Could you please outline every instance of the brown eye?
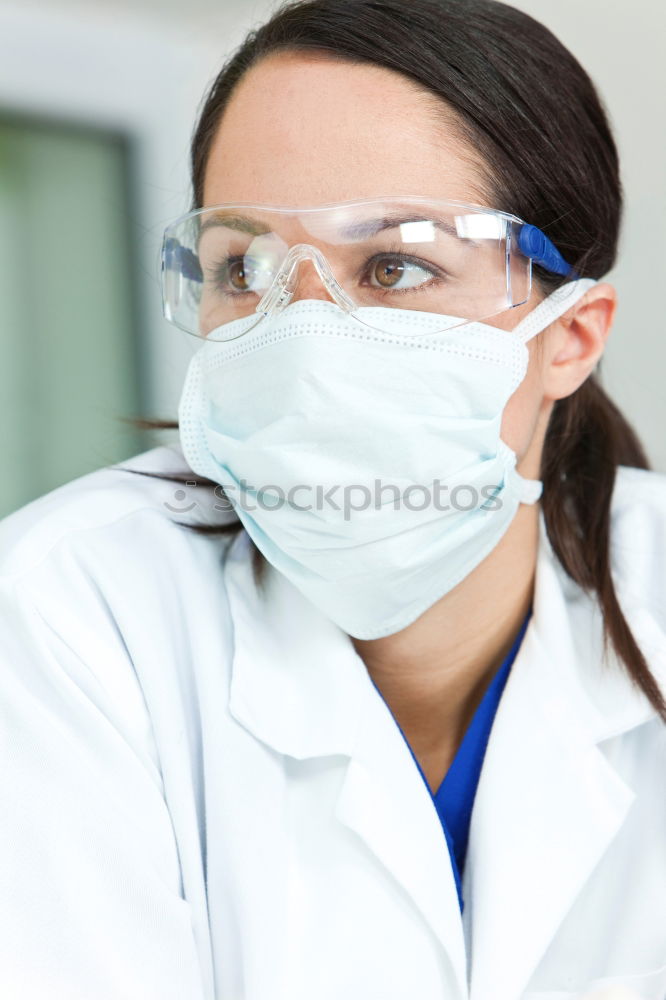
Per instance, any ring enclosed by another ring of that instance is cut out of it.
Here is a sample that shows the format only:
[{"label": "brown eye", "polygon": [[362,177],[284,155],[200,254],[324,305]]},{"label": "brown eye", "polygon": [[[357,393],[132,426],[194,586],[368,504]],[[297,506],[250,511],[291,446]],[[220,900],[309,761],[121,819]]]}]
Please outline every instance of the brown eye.
[{"label": "brown eye", "polygon": [[246,274],[242,260],[238,260],[231,263],[228,269],[229,281],[236,290],[241,291],[248,291],[249,287]]},{"label": "brown eye", "polygon": [[385,258],[376,262],[373,272],[374,278],[380,286],[387,288],[391,288],[399,282],[405,271],[404,265],[400,263],[392,263],[389,258]]}]

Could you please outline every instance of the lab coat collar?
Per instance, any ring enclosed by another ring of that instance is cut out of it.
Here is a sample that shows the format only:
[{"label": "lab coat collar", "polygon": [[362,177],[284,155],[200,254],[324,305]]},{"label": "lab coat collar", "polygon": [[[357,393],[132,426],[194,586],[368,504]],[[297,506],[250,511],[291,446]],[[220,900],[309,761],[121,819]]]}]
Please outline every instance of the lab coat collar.
[{"label": "lab coat collar", "polygon": [[243,530],[231,545],[226,562],[225,576],[234,630],[234,648],[229,707],[232,715],[257,738],[276,750],[298,759],[337,754],[351,754],[364,696],[372,686],[369,676],[348,635],[321,613],[281,574],[268,564],[265,568],[264,587],[257,588],[252,573],[249,538]]},{"label": "lab coat collar", "polygon": [[[463,884],[471,1000],[511,1000],[522,995],[564,917],[622,825],[636,795],[604,754],[603,743],[658,716],[643,694],[631,685],[622,665],[603,647],[601,618],[595,602],[567,577],[551,550],[542,517],[532,619],[511,672],[495,718],[474,804]],[[651,667],[664,683],[664,638],[648,616],[637,617],[635,607],[624,608],[639,644],[652,644]]]},{"label": "lab coat collar", "polygon": [[[652,719],[657,713],[612,657],[603,655],[599,614],[594,601],[569,580],[552,553],[542,518],[532,618],[508,679],[491,732],[473,810],[463,886],[466,912],[462,923],[447,849],[430,794],[414,765],[409,749],[348,636],[318,611],[280,574],[270,568],[264,597],[253,584],[247,537],[243,532],[229,550],[226,574],[235,635],[230,702],[230,713],[257,738],[278,751],[298,759],[339,753],[351,758],[336,805],[337,819],[356,831],[409,894],[447,954],[460,996],[478,1000],[512,1000],[524,990],[560,923],[623,822],[635,795],[608,761],[600,744]],[[664,637],[650,618],[636,605],[627,616],[639,642],[650,651],[651,665],[666,682]]]}]

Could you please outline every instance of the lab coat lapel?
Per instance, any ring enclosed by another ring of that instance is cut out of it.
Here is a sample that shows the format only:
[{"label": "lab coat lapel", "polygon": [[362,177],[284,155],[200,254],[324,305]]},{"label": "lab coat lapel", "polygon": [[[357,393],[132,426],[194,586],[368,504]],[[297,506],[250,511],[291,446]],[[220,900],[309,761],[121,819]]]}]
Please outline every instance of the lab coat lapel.
[{"label": "lab coat lapel", "polygon": [[604,665],[608,681],[601,681],[605,702],[603,715],[586,692],[600,677],[601,647],[572,633],[570,616],[574,607],[577,627],[588,636],[595,635],[593,601],[567,582],[550,549],[542,522],[533,617],[511,672],[492,729],[473,810],[464,880],[465,922],[471,953],[471,1000],[513,1000],[522,994],[556,931],[583,886],[621,826],[635,796],[607,760],[597,742],[651,718],[655,710],[621,678],[622,666],[612,661]]},{"label": "lab coat lapel", "polygon": [[398,727],[348,636],[317,611],[283,576],[268,568],[266,594],[262,597],[252,581],[247,537],[242,535],[230,546],[225,573],[235,635],[229,708],[233,717],[256,737],[277,751],[301,760],[320,755],[341,754],[350,757],[334,808],[335,819],[359,836],[381,866],[405,891],[419,919],[423,919],[449,958],[453,980],[458,984],[459,997],[467,997],[465,946],[457,893],[445,838],[432,799]]},{"label": "lab coat lapel", "polygon": [[368,692],[353,754],[336,806],[336,816],[347,826],[358,834],[382,865],[402,886],[448,957],[452,979],[456,983],[459,997],[467,997],[466,952],[459,903],[446,840],[429,791],[416,766],[404,738],[385,703],[374,688]]},{"label": "lab coat lapel", "polygon": [[371,683],[364,665],[346,634],[322,614],[282,575],[267,564],[263,588],[257,588],[253,578],[248,536],[243,532],[234,541],[226,558],[225,579],[234,630],[234,643],[229,708],[234,718],[260,740],[279,752],[300,759],[333,754],[350,754],[365,690]]}]

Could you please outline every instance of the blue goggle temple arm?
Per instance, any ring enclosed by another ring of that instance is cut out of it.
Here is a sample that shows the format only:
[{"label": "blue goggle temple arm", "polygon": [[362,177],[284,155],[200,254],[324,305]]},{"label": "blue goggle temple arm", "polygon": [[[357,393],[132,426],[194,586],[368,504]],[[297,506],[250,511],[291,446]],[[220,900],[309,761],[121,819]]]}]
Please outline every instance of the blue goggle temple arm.
[{"label": "blue goggle temple arm", "polygon": [[552,273],[577,279],[581,276],[567,263],[554,245],[542,231],[533,225],[525,224],[520,228],[518,236],[518,244],[522,253],[536,264]]},{"label": "blue goggle temple arm", "polygon": [[203,283],[203,272],[198,259],[194,252],[180,244],[177,239],[170,237],[165,243],[163,255],[163,267],[167,270],[178,270],[184,278],[199,283]]}]

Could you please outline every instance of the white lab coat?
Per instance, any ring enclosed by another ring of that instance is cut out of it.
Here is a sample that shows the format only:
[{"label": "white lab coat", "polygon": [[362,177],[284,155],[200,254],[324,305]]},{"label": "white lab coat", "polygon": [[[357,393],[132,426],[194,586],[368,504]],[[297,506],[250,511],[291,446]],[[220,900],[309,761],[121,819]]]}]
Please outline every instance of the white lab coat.
[{"label": "white lab coat", "polygon": [[[666,997],[666,727],[614,660],[602,663],[600,619],[594,603],[558,568],[542,531],[533,616],[495,717],[475,802],[464,879],[465,912],[461,919],[446,843],[431,798],[395,722],[348,638],[272,569],[264,596],[254,586],[245,534],[232,543],[186,531],[175,520],[214,518],[209,502],[191,486],[183,503],[170,483],[105,468],[33,502],[1,523],[0,998],[18,1000],[566,1000],[611,984],[629,986],[644,1000]],[[666,690],[666,477],[622,469],[614,497],[613,567],[623,606],[662,688]],[[132,460],[134,468],[183,469],[178,449],[156,448]]]}]

